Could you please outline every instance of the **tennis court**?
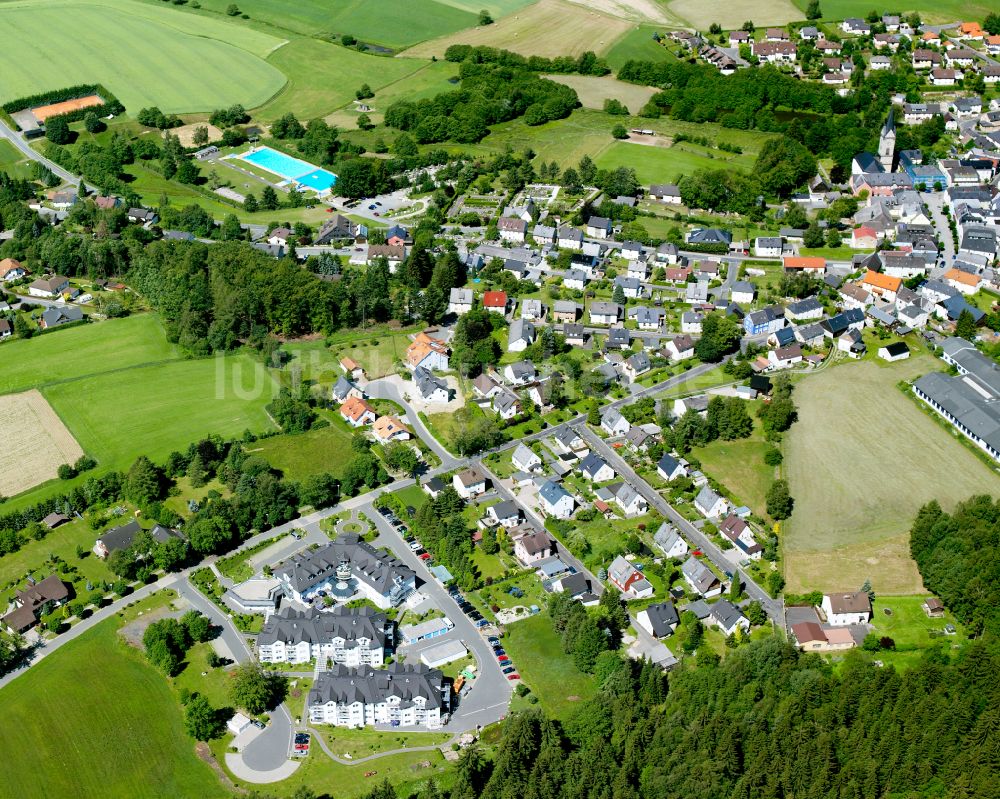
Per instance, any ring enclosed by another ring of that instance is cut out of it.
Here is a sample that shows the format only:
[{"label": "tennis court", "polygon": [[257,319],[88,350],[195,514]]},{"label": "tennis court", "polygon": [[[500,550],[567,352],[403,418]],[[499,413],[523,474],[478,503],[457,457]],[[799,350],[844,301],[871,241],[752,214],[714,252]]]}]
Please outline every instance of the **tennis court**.
[{"label": "tennis court", "polygon": [[338,179],[335,174],[314,165],[268,147],[261,147],[240,155],[239,158],[285,179],[322,193],[328,192]]}]

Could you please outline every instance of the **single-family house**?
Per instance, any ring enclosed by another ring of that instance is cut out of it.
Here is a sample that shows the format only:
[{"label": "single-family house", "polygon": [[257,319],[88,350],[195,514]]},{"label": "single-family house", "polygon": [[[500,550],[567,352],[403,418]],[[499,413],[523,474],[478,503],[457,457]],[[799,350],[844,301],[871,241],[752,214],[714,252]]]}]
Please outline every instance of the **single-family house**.
[{"label": "single-family house", "polygon": [[453,314],[460,315],[467,313],[472,310],[474,303],[474,295],[472,289],[464,288],[451,288],[449,298],[448,312]]},{"label": "single-family house", "polygon": [[513,465],[517,470],[530,473],[542,470],[542,461],[540,457],[526,445],[522,442],[516,447],[511,459]]},{"label": "single-family house", "polygon": [[523,408],[520,398],[513,392],[508,389],[504,388],[492,398],[492,408],[502,420],[509,420],[522,414]]},{"label": "single-family house", "polygon": [[365,375],[364,368],[353,359],[345,356],[340,360],[339,364],[346,374],[351,380],[358,381],[364,379]]},{"label": "single-family house", "polygon": [[548,479],[540,487],[538,493],[540,508],[546,515],[559,519],[567,519],[571,517],[575,507],[575,500],[562,486]]},{"label": "single-family house", "polygon": [[615,436],[624,435],[631,427],[631,423],[615,408],[608,408],[601,414],[601,426],[608,435]]},{"label": "single-family house", "polygon": [[910,350],[906,343],[902,342],[895,342],[879,348],[877,353],[879,357],[886,361],[893,362],[908,359],[910,355]]},{"label": "single-family house", "polygon": [[7,283],[18,280],[26,276],[29,273],[22,263],[12,258],[5,258],[0,261],[0,284]]},{"label": "single-family house", "polygon": [[523,219],[506,217],[498,219],[497,225],[497,229],[502,240],[518,243],[522,243],[525,241],[528,225]]},{"label": "single-family house", "polygon": [[798,273],[800,272],[822,278],[826,269],[826,261],[824,257],[810,256],[785,256],[782,262],[785,273]]},{"label": "single-family house", "polygon": [[406,441],[412,439],[412,434],[408,427],[397,418],[393,416],[386,415],[378,418],[372,426],[372,431],[376,439],[382,444],[397,441]]},{"label": "single-family house", "polygon": [[445,380],[432,374],[429,370],[418,366],[413,372],[413,381],[418,394],[423,401],[430,403],[447,403],[451,396],[451,392]]},{"label": "single-family house", "polygon": [[871,620],[872,614],[871,600],[865,591],[829,594],[823,596],[821,607],[828,623],[832,626],[845,626],[857,624],[866,624]]},{"label": "single-family house", "polygon": [[702,332],[703,320],[704,318],[702,314],[694,311],[684,311],[681,316],[681,332],[688,334],[699,334]]},{"label": "single-family house", "polygon": [[555,548],[554,540],[544,532],[536,531],[517,537],[514,542],[514,554],[523,565],[530,566],[552,556]]},{"label": "single-family house", "polygon": [[895,302],[897,292],[902,284],[902,280],[898,277],[894,277],[878,272],[869,269],[861,282],[861,286],[870,293],[886,302],[891,303]]},{"label": "single-family house", "polygon": [[49,307],[42,314],[38,322],[40,329],[52,329],[69,323],[82,321],[84,317],[82,310],[78,308],[69,306],[70,307]]},{"label": "single-family house", "polygon": [[680,205],[682,201],[680,191],[678,185],[674,184],[651,184],[649,191],[649,198],[670,204]]},{"label": "single-family house", "polygon": [[757,237],[754,242],[754,256],[760,258],[777,258],[781,257],[783,248],[783,241],[781,237]]},{"label": "single-family house", "polygon": [[679,622],[679,617],[673,603],[669,600],[664,602],[651,604],[636,614],[636,622],[652,636],[660,639],[668,637],[673,634]]},{"label": "single-family house", "polygon": [[745,519],[732,513],[720,524],[720,533],[730,540],[746,557],[752,560],[757,560],[761,558],[763,549],[754,536],[752,528]]},{"label": "single-family house", "polygon": [[680,361],[694,356],[694,341],[688,334],[675,337],[667,342],[664,349],[672,361]]},{"label": "single-family house", "polygon": [[708,623],[718,629],[726,636],[734,634],[737,630],[748,631],[750,627],[750,622],[735,605],[725,598],[711,605],[708,619]]},{"label": "single-family house", "polygon": [[665,453],[658,462],[657,467],[658,474],[665,480],[669,482],[673,480],[687,475],[687,469],[680,461],[669,453]]},{"label": "single-family house", "polygon": [[648,502],[634,487],[627,483],[622,483],[609,487],[613,494],[613,499],[628,519],[645,514],[648,510]]},{"label": "single-family house", "polygon": [[557,243],[559,248],[578,251],[582,248],[584,237],[582,231],[569,227],[559,227],[557,235]]},{"label": "single-family house", "polygon": [[507,529],[512,529],[518,526],[521,520],[521,512],[517,503],[512,500],[505,500],[490,506],[486,509],[486,517],[492,524],[501,526]]},{"label": "single-family house", "polygon": [[483,307],[488,311],[506,314],[508,309],[508,299],[507,294],[503,291],[486,291],[483,296]]},{"label": "single-family house", "polygon": [[824,310],[822,305],[816,297],[809,297],[790,304],[784,311],[785,317],[791,322],[799,322],[817,319],[820,319],[823,315]]},{"label": "single-family house", "polygon": [[688,545],[675,526],[664,522],[654,535],[654,544],[664,553],[665,557],[676,559],[682,557],[688,553],[689,549]]},{"label": "single-family house", "polygon": [[332,398],[339,403],[344,403],[348,398],[353,397],[360,399],[364,399],[364,392],[352,382],[343,376],[339,376],[332,389]]},{"label": "single-family house", "polygon": [[536,330],[534,325],[526,319],[515,319],[510,325],[508,332],[508,343],[507,350],[510,352],[522,352],[535,341],[536,335]]},{"label": "single-family house", "polygon": [[602,458],[594,452],[590,452],[579,464],[577,468],[583,476],[593,483],[605,482],[613,479],[617,476],[613,468]]},{"label": "single-family house", "polygon": [[592,216],[587,220],[586,229],[586,236],[593,238],[599,238],[603,239],[610,236],[612,227],[610,220],[604,217]]},{"label": "single-family house", "polygon": [[744,319],[744,329],[748,335],[769,335],[786,326],[786,320],[783,306],[775,305],[748,314]]},{"label": "single-family house", "polygon": [[608,325],[613,325],[617,323],[621,317],[621,306],[612,302],[596,301],[591,304],[589,311],[591,324]]},{"label": "single-family house", "polygon": [[353,396],[349,396],[347,400],[340,406],[339,411],[342,418],[351,426],[357,428],[376,422],[377,414],[375,410],[366,400]]},{"label": "single-family house", "polygon": [[614,286],[621,288],[626,298],[631,299],[637,299],[643,297],[643,288],[641,280],[637,278],[619,275],[614,278]]},{"label": "single-family house", "polygon": [[557,238],[557,231],[555,227],[546,225],[536,224],[531,231],[532,237],[536,244],[550,246],[555,245]]},{"label": "single-family house", "polygon": [[962,294],[967,295],[975,294],[978,290],[981,282],[980,276],[957,268],[950,268],[942,277],[945,283],[955,289]]},{"label": "single-family house", "polygon": [[28,285],[28,291],[30,296],[51,299],[59,296],[69,288],[69,280],[65,277],[56,275],[37,279]]},{"label": "single-family house", "polygon": [[487,479],[481,471],[473,465],[453,474],[452,483],[456,491],[462,498],[467,500],[485,493],[487,490]]},{"label": "single-family house", "polygon": [[406,363],[411,370],[422,368],[429,371],[443,371],[449,369],[449,350],[445,343],[422,331],[415,336],[413,341],[408,347],[405,354]]},{"label": "single-family house", "polygon": [[652,367],[651,361],[647,353],[643,350],[635,353],[625,360],[623,367],[623,371],[633,382],[642,374],[650,371]]},{"label": "single-family house", "polygon": [[691,555],[681,567],[682,576],[692,591],[706,598],[711,598],[722,593],[722,583],[706,565]]},{"label": "single-family house", "polygon": [[516,386],[523,386],[535,381],[537,374],[534,364],[530,361],[525,360],[506,365],[502,374],[509,384]]},{"label": "single-family house", "polygon": [[797,343],[789,346],[776,348],[768,353],[768,360],[772,369],[779,370],[787,369],[797,364],[802,362],[803,356],[801,345]]},{"label": "single-family house", "polygon": [[635,566],[619,554],[612,562],[608,568],[608,579],[627,599],[639,599],[653,596],[654,592],[653,586]]},{"label": "single-family house", "polygon": [[730,300],[735,303],[748,305],[753,303],[756,294],[756,290],[753,284],[747,281],[736,281],[731,285]]},{"label": "single-family house", "polygon": [[571,268],[564,273],[563,282],[564,287],[571,289],[583,291],[588,283],[589,278],[588,274],[585,270],[576,268]]},{"label": "single-family house", "polygon": [[699,492],[695,499],[694,504],[697,511],[707,518],[718,518],[725,514],[729,508],[728,502],[711,488],[706,484]]},{"label": "single-family house", "polygon": [[13,608],[0,619],[1,624],[15,634],[21,634],[33,627],[41,616],[51,613],[55,608],[63,604],[69,597],[68,587],[55,573],[37,582],[31,581],[25,588],[16,592],[12,601]]}]

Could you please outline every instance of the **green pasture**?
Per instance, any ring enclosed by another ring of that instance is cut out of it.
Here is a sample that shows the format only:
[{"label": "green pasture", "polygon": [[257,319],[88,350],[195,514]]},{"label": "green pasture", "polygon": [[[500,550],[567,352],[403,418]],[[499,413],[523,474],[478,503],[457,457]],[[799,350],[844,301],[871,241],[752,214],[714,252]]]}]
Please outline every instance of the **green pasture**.
[{"label": "green pasture", "polygon": [[[947,23],[971,20],[981,21],[989,12],[997,10],[996,4],[988,0],[911,0],[905,6],[894,10],[890,13],[919,13],[924,22]],[[824,19],[841,20],[850,17],[864,18],[873,8],[872,4],[866,0],[822,0],[821,5]],[[792,0],[796,6],[803,10],[808,6],[808,0]]]},{"label": "green pasture", "polygon": [[280,470],[287,479],[300,480],[311,475],[325,472],[340,477],[348,461],[352,434],[338,417],[329,426],[297,434],[286,434],[262,440],[249,446],[248,450],[262,457],[274,467]]},{"label": "green pasture", "polygon": [[604,56],[611,68],[616,71],[629,60],[656,61],[665,61],[676,60],[677,56],[670,50],[652,38],[654,33],[664,34],[664,26],[638,25],[618,40]]}]

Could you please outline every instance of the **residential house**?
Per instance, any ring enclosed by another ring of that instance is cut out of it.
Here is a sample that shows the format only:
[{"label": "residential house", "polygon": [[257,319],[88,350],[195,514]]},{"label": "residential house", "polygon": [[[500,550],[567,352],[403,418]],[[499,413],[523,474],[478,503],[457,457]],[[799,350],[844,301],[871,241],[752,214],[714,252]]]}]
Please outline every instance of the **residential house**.
[{"label": "residential house", "polygon": [[619,275],[614,278],[614,287],[621,287],[625,297],[629,299],[637,299],[643,297],[643,289],[642,282],[637,278]]},{"label": "residential house", "polygon": [[826,652],[839,651],[853,648],[856,644],[849,631],[838,629],[825,630],[817,623],[808,621],[791,625],[790,631],[798,646],[802,651],[811,652]]},{"label": "residential house", "polygon": [[523,407],[520,398],[508,389],[504,388],[498,394],[493,397],[492,404],[493,409],[502,420],[509,420],[521,415],[523,412]]},{"label": "residential house", "polygon": [[661,458],[657,465],[657,472],[663,479],[669,482],[679,477],[683,477],[687,475],[687,469],[679,460],[667,452]]},{"label": "residential house", "polygon": [[689,548],[687,543],[680,534],[676,527],[664,521],[654,536],[654,544],[664,553],[665,557],[675,559],[682,557],[688,553]]},{"label": "residential house", "polygon": [[867,624],[872,618],[872,606],[868,593],[862,591],[845,593],[827,594],[823,596],[821,607],[828,623],[832,626],[847,626],[857,624]]},{"label": "residential house", "polygon": [[637,623],[652,636],[660,639],[668,637],[673,634],[679,622],[679,616],[672,602],[667,601],[659,603],[655,603],[638,612],[636,616]]},{"label": "residential house", "polygon": [[539,489],[538,493],[540,508],[546,515],[559,519],[567,519],[571,517],[575,507],[575,502],[572,496],[558,484],[547,479]]},{"label": "residential house", "polygon": [[591,324],[608,325],[612,325],[617,324],[621,316],[621,306],[616,303],[610,302],[596,301],[591,304],[589,311]]},{"label": "residential house", "polygon": [[785,256],[783,259],[783,268],[786,273],[796,273],[801,272],[822,278],[825,273],[826,267],[826,262],[825,258],[813,256]]},{"label": "residential house", "polygon": [[399,225],[393,225],[385,231],[385,237],[387,245],[395,246],[404,245],[411,242],[411,238],[407,229]]},{"label": "residential house", "polygon": [[344,370],[345,374],[353,380],[358,381],[364,379],[365,375],[364,369],[355,361],[352,358],[344,356],[339,363],[340,367]]},{"label": "residential house", "polygon": [[903,342],[896,342],[879,348],[877,353],[879,357],[886,361],[893,362],[908,359],[910,355],[909,347]]},{"label": "residential house", "polygon": [[857,308],[853,308],[844,311],[832,317],[823,320],[819,323],[824,329],[827,338],[837,338],[849,330],[860,331],[865,325],[865,312]]},{"label": "residential house", "polygon": [[764,41],[752,43],[751,48],[753,55],[763,62],[772,64],[793,63],[797,60],[797,48],[794,43],[785,41],[779,42],[771,42]]},{"label": "residential house", "polygon": [[864,36],[870,35],[871,31],[871,25],[865,20],[858,18],[847,18],[841,24],[842,31],[848,34]]},{"label": "residential house", "polygon": [[639,351],[626,359],[623,368],[624,373],[634,382],[640,375],[649,372],[652,366],[649,356],[645,351]]},{"label": "residential house", "polygon": [[980,276],[957,268],[952,268],[945,273],[942,277],[945,283],[965,295],[973,295],[978,291],[981,281]]},{"label": "residential house", "polygon": [[606,408],[601,416],[601,426],[609,436],[617,436],[624,435],[631,428],[631,424],[616,408]]},{"label": "residential house", "polygon": [[756,290],[754,285],[747,281],[736,281],[731,285],[730,300],[735,303],[749,305],[753,303],[756,295]]},{"label": "residential house", "polygon": [[536,337],[536,330],[534,325],[529,321],[525,319],[516,319],[510,325],[508,332],[508,343],[507,350],[510,352],[522,352],[533,343]]},{"label": "residential house", "polygon": [[11,610],[0,619],[1,624],[15,634],[22,634],[35,625],[39,618],[50,613],[69,599],[69,590],[57,574],[53,574],[37,582],[32,580],[25,588],[16,592],[13,598]]},{"label": "residential house", "polygon": [[364,399],[364,392],[344,376],[339,376],[332,390],[332,398],[339,403],[344,403],[348,398],[353,397],[360,399]]},{"label": "residential house", "polygon": [[65,291],[69,289],[69,282],[68,278],[57,275],[38,279],[29,284],[28,291],[30,296],[50,299],[58,297]]},{"label": "residential house", "polygon": [[760,258],[777,258],[781,257],[783,248],[783,242],[781,237],[757,237],[754,242],[754,256]]},{"label": "residential house", "polygon": [[372,426],[372,431],[375,437],[379,442],[384,444],[396,441],[406,441],[412,439],[412,433],[407,426],[402,423],[397,417],[387,415],[378,418]]},{"label": "residential house", "polygon": [[563,278],[563,286],[567,288],[582,291],[584,290],[589,280],[588,274],[584,269],[572,268],[566,271]]},{"label": "residential house", "polygon": [[605,351],[618,350],[627,350],[631,349],[631,333],[627,328],[621,327],[613,327],[608,330],[604,346]]},{"label": "residential house", "polygon": [[725,598],[711,605],[708,620],[709,624],[719,629],[722,634],[728,637],[738,630],[745,632],[749,631],[750,625],[749,621],[736,606]]},{"label": "residential house", "polygon": [[[680,252],[677,245],[669,242],[663,242],[657,248],[655,255],[655,260],[662,263],[677,264],[680,259]],[[678,281],[674,278],[667,277],[668,280],[672,280],[676,282],[685,282],[689,273],[686,273],[682,280]]]},{"label": "residential house", "polygon": [[555,543],[551,537],[544,532],[536,531],[517,537],[514,541],[514,555],[524,566],[529,567],[553,556],[555,549]]},{"label": "residential house", "polygon": [[639,599],[653,596],[654,590],[652,585],[637,568],[619,554],[612,562],[608,568],[608,580],[628,599]]},{"label": "residential house", "polygon": [[358,428],[375,422],[377,418],[377,414],[374,408],[365,400],[351,395],[339,408],[339,412],[342,418],[352,427]]},{"label": "residential house", "polygon": [[649,191],[649,198],[670,204],[680,205],[682,202],[679,187],[675,184],[651,184]]},{"label": "residential house", "polygon": [[587,336],[583,324],[567,324],[563,324],[563,332],[567,345],[574,347],[582,347],[586,345]]},{"label": "residential house", "polygon": [[931,69],[929,81],[931,85],[939,87],[946,86],[955,86],[961,74],[956,70],[944,68]]},{"label": "residential house", "polygon": [[457,492],[462,498],[467,500],[485,493],[487,490],[487,478],[475,465],[464,469],[453,475],[452,482],[453,486]]},{"label": "residential house", "polygon": [[479,398],[490,399],[502,390],[502,386],[486,374],[482,373],[473,380],[473,391]]},{"label": "residential house", "polygon": [[748,314],[744,319],[744,329],[748,335],[768,335],[784,327],[786,323],[783,306],[775,305]]},{"label": "residential house", "polygon": [[602,217],[592,216],[587,220],[586,229],[586,236],[593,238],[599,238],[604,239],[610,237],[612,226],[610,220]]},{"label": "residential house", "polygon": [[521,318],[532,321],[537,321],[543,318],[545,314],[545,307],[540,299],[524,299],[521,304]]},{"label": "residential house", "polygon": [[857,309],[862,311],[874,302],[872,295],[865,289],[861,286],[855,283],[845,283],[839,290],[840,298],[845,309]]},{"label": "residential house", "polygon": [[761,558],[763,549],[754,537],[752,529],[746,520],[734,514],[730,514],[720,525],[720,533],[730,540],[746,557],[752,560],[757,560]]},{"label": "residential house", "polygon": [[73,307],[48,307],[42,314],[38,322],[40,329],[52,329],[69,323],[82,321],[84,318],[84,314],[79,308]]},{"label": "residential house", "polygon": [[[96,556],[103,559],[113,552],[127,549],[132,546],[135,537],[142,529],[138,521],[133,521],[106,531],[98,537],[92,550]],[[172,538],[183,538],[178,531],[158,525],[156,525],[148,532],[154,543],[164,543]]]},{"label": "residential house", "polygon": [[631,518],[645,514],[648,510],[648,502],[634,487],[627,483],[620,483],[607,488],[612,492],[614,501],[619,507],[627,518]]},{"label": "residential house", "polygon": [[506,314],[508,309],[508,298],[505,292],[501,291],[486,291],[483,296],[483,307],[488,311]]},{"label": "residential house", "polygon": [[692,591],[707,599],[722,594],[722,583],[708,567],[692,555],[681,567],[682,576]]},{"label": "residential house", "polygon": [[668,341],[664,349],[672,361],[680,361],[694,356],[694,341],[689,335],[680,335]]},{"label": "residential house", "polygon": [[542,470],[542,459],[526,445],[523,442],[518,444],[511,458],[512,464],[516,469],[529,473]]},{"label": "residential house", "polygon": [[515,386],[523,386],[535,381],[537,374],[534,364],[530,361],[520,361],[508,365],[504,368],[503,375],[507,382]]},{"label": "residential house", "polygon": [[5,319],[0,319],[0,340],[7,339],[13,335],[13,329],[9,321]]},{"label": "residential house", "polygon": [[696,497],[694,503],[696,510],[707,518],[720,518],[729,508],[728,502],[711,488],[706,484],[700,491]]},{"label": "residential house", "polygon": [[486,509],[486,516],[496,525],[502,526],[507,529],[512,529],[518,526],[521,520],[521,514],[519,506],[512,500],[505,500],[490,506]]},{"label": "residential house", "polygon": [[681,331],[686,334],[701,334],[704,316],[700,313],[689,311],[684,311],[681,316]]},{"label": "residential house", "polygon": [[614,470],[605,460],[595,453],[591,452],[580,462],[577,468],[583,476],[593,483],[605,482],[612,480],[617,476]]},{"label": "residential house", "polygon": [[893,277],[869,269],[861,282],[861,286],[875,296],[889,303],[895,303],[896,295],[903,281],[897,277]]},{"label": "residential house", "polygon": [[688,244],[701,245],[725,245],[728,247],[732,242],[732,235],[730,232],[716,228],[693,228],[686,234],[686,241]]},{"label": "residential house", "polygon": [[11,258],[5,258],[0,261],[0,284],[9,283],[20,279],[26,276],[28,272],[21,262]]},{"label": "residential house", "polygon": [[449,369],[449,351],[447,345],[440,340],[432,337],[422,330],[415,336],[413,341],[408,347],[405,354],[406,362],[410,369],[422,368],[429,371],[443,371]]},{"label": "residential house", "polygon": [[414,368],[413,381],[418,394],[423,401],[430,403],[447,403],[451,397],[451,392],[446,381],[434,375],[428,370],[422,367]]},{"label": "residential house", "polygon": [[693,411],[704,417],[706,415],[709,401],[707,395],[703,394],[702,395],[692,396],[676,399],[672,409],[675,416],[679,418],[689,411]]},{"label": "residential house", "polygon": [[558,237],[557,242],[560,249],[574,250],[579,251],[583,245],[583,233],[576,229],[569,227],[559,227],[557,235]]},{"label": "residential house", "polygon": [[[362,234],[361,226],[353,222],[347,217],[341,214],[336,214],[321,226],[314,239],[314,245],[328,245],[338,241],[357,240]],[[367,235],[366,227],[363,236]]]},{"label": "residential house", "polygon": [[451,288],[449,298],[448,312],[453,314],[460,315],[467,313],[472,310],[474,303],[474,295],[472,289],[462,288]]},{"label": "residential house", "polygon": [[550,246],[555,245],[557,238],[557,231],[555,227],[538,224],[533,227],[531,235],[536,244]]},{"label": "residential house", "polygon": [[395,273],[400,265],[405,261],[406,255],[405,245],[377,244],[369,244],[367,249],[366,262],[369,266],[378,259],[383,259],[387,262],[390,273]]},{"label": "residential house", "polygon": [[791,322],[799,322],[817,319],[820,319],[823,315],[824,310],[822,305],[816,297],[809,297],[791,304],[784,309],[784,316]]},{"label": "residential house", "polygon": [[504,217],[498,220],[497,227],[501,240],[519,243],[524,243],[528,227],[528,224],[523,219]]},{"label": "residential house", "polygon": [[772,369],[781,370],[790,368],[796,364],[801,363],[803,359],[802,347],[797,343],[789,346],[776,348],[768,353],[768,360]]}]

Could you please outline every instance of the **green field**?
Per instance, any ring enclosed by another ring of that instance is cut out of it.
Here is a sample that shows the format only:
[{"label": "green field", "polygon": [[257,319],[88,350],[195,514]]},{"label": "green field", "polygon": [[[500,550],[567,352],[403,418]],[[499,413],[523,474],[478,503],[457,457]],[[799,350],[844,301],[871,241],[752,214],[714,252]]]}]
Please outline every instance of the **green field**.
[{"label": "green field", "polygon": [[173,450],[182,448],[210,433],[232,438],[249,429],[259,432],[273,427],[263,409],[272,397],[273,382],[263,365],[243,353],[232,356],[173,362],[157,366],[135,368],[125,372],[111,372],[46,388],[43,393],[85,451],[97,459],[102,467],[127,468],[137,456],[143,454],[159,462]]},{"label": "green field", "polygon": [[615,99],[621,102],[635,115],[641,109],[658,90],[618,80],[610,76],[600,77],[577,75],[544,75],[550,80],[569,86],[575,90],[584,108],[602,110],[607,99]]},{"label": "green field", "polygon": [[[250,108],[263,103],[285,85],[285,76],[262,58],[283,40],[215,19],[178,12],[166,7],[116,0],[35,0],[0,4],[0,27],[5,31],[5,66],[0,101],[78,83],[101,82],[132,110],[155,105],[168,112],[208,110],[238,102]],[[197,69],[178,67],[197,64]],[[106,24],[111,16],[115,25]]]},{"label": "green field", "polygon": [[[394,59],[400,63],[424,64],[414,72],[407,74],[391,83],[375,89],[375,97],[366,101],[372,111],[367,112],[370,119],[377,124],[382,123],[384,110],[398,100],[404,99],[413,101],[434,97],[444,92],[457,90],[457,83],[450,82],[458,75],[459,64],[447,61],[427,62],[418,62],[408,59]],[[349,102],[345,107],[327,117],[327,121],[340,127],[351,129],[356,128],[358,115],[353,102]]]},{"label": "green field", "polygon": [[746,155],[736,155],[712,150],[685,142],[668,147],[650,146],[621,141],[615,141],[594,159],[599,168],[612,169],[622,166],[634,168],[640,183],[674,182],[682,176],[700,169],[749,169],[753,161]]},{"label": "green field", "polygon": [[301,480],[309,475],[326,472],[340,477],[348,460],[345,453],[349,452],[352,435],[346,428],[345,424],[338,418],[327,427],[292,435],[282,435],[262,440],[248,448],[262,457],[274,467],[281,470],[285,477],[294,480]]},{"label": "green field", "polygon": [[[899,9],[905,13],[918,12],[925,22],[946,23],[970,20],[981,21],[989,12],[998,10],[996,4],[990,0],[936,0],[932,3],[928,0],[911,0]],[[825,0],[821,3],[824,19],[839,20],[849,17],[865,17],[873,8],[872,4],[866,0]],[[808,0],[791,0],[803,11],[808,5]]]},{"label": "green field", "polygon": [[889,364],[872,359],[830,367],[797,383],[794,396],[800,418],[786,436],[784,469],[796,504],[792,518],[784,524],[783,542],[789,591],[798,593],[813,590],[853,590],[869,577],[877,594],[917,594],[923,590],[921,578],[909,555],[908,530],[919,507],[934,498],[946,509],[975,493],[996,494],[1000,488],[998,476],[896,386],[899,381],[912,379],[944,365],[909,340],[913,355],[906,361]]},{"label": "green field", "polygon": [[538,697],[544,710],[555,717],[562,717],[592,698],[596,692],[596,686],[592,677],[578,670],[570,657],[564,653],[560,638],[553,629],[551,620],[544,611],[536,616],[508,625],[503,641],[504,648],[515,664],[523,680]]},{"label": "green field", "polygon": [[617,72],[624,63],[630,60],[657,61],[663,61],[676,60],[676,56],[667,48],[653,40],[653,33],[664,33],[664,26],[639,25],[627,33],[612,46],[605,56],[610,67]]},{"label": "green field", "polygon": [[[707,30],[712,23],[718,23],[725,29],[737,29],[747,20],[751,20],[759,27],[763,25],[783,25],[787,22],[804,19],[804,14],[789,0],[671,0],[667,4],[668,11],[701,30]],[[862,17],[871,10],[870,5],[867,10],[860,13]],[[829,13],[824,3],[823,12]]]},{"label": "green field", "polygon": [[[333,3],[316,0],[300,0],[292,4],[284,0],[241,0],[239,8],[254,20],[305,35],[322,34],[350,34],[366,42],[393,48],[405,47],[432,37],[448,34],[477,24],[479,7],[474,12],[433,0],[343,0]],[[230,0],[202,0],[202,7],[223,14]]]},{"label": "green field", "polygon": [[0,140],[0,172],[5,172],[13,177],[20,178],[31,178],[31,173],[30,166],[22,153],[12,144],[6,140]]},{"label": "green field", "polygon": [[[916,665],[925,649],[942,640],[951,645],[957,645],[965,638],[961,624],[947,610],[943,618],[929,618],[921,607],[927,595],[912,596],[877,597],[873,605],[873,628],[881,636],[890,636],[896,645],[895,651],[880,651],[875,657],[898,668]],[[954,636],[932,636],[931,632],[938,633],[949,623],[954,624],[958,633]]]},{"label": "green field", "polygon": [[121,641],[116,631],[117,618],[103,623],[39,663],[0,692],[5,721],[0,727],[0,745],[4,753],[4,776],[0,783],[0,797],[15,799],[54,797],[132,797],[155,798],[196,797],[207,799],[228,795],[209,767],[195,756],[193,742],[183,731],[181,709],[165,677]]},{"label": "green field", "polygon": [[176,347],[167,342],[159,318],[152,314],[141,314],[122,319],[112,320],[46,334],[30,339],[7,342],[3,346],[3,367],[0,371],[0,394],[26,390],[107,372],[176,359],[180,357]]}]

